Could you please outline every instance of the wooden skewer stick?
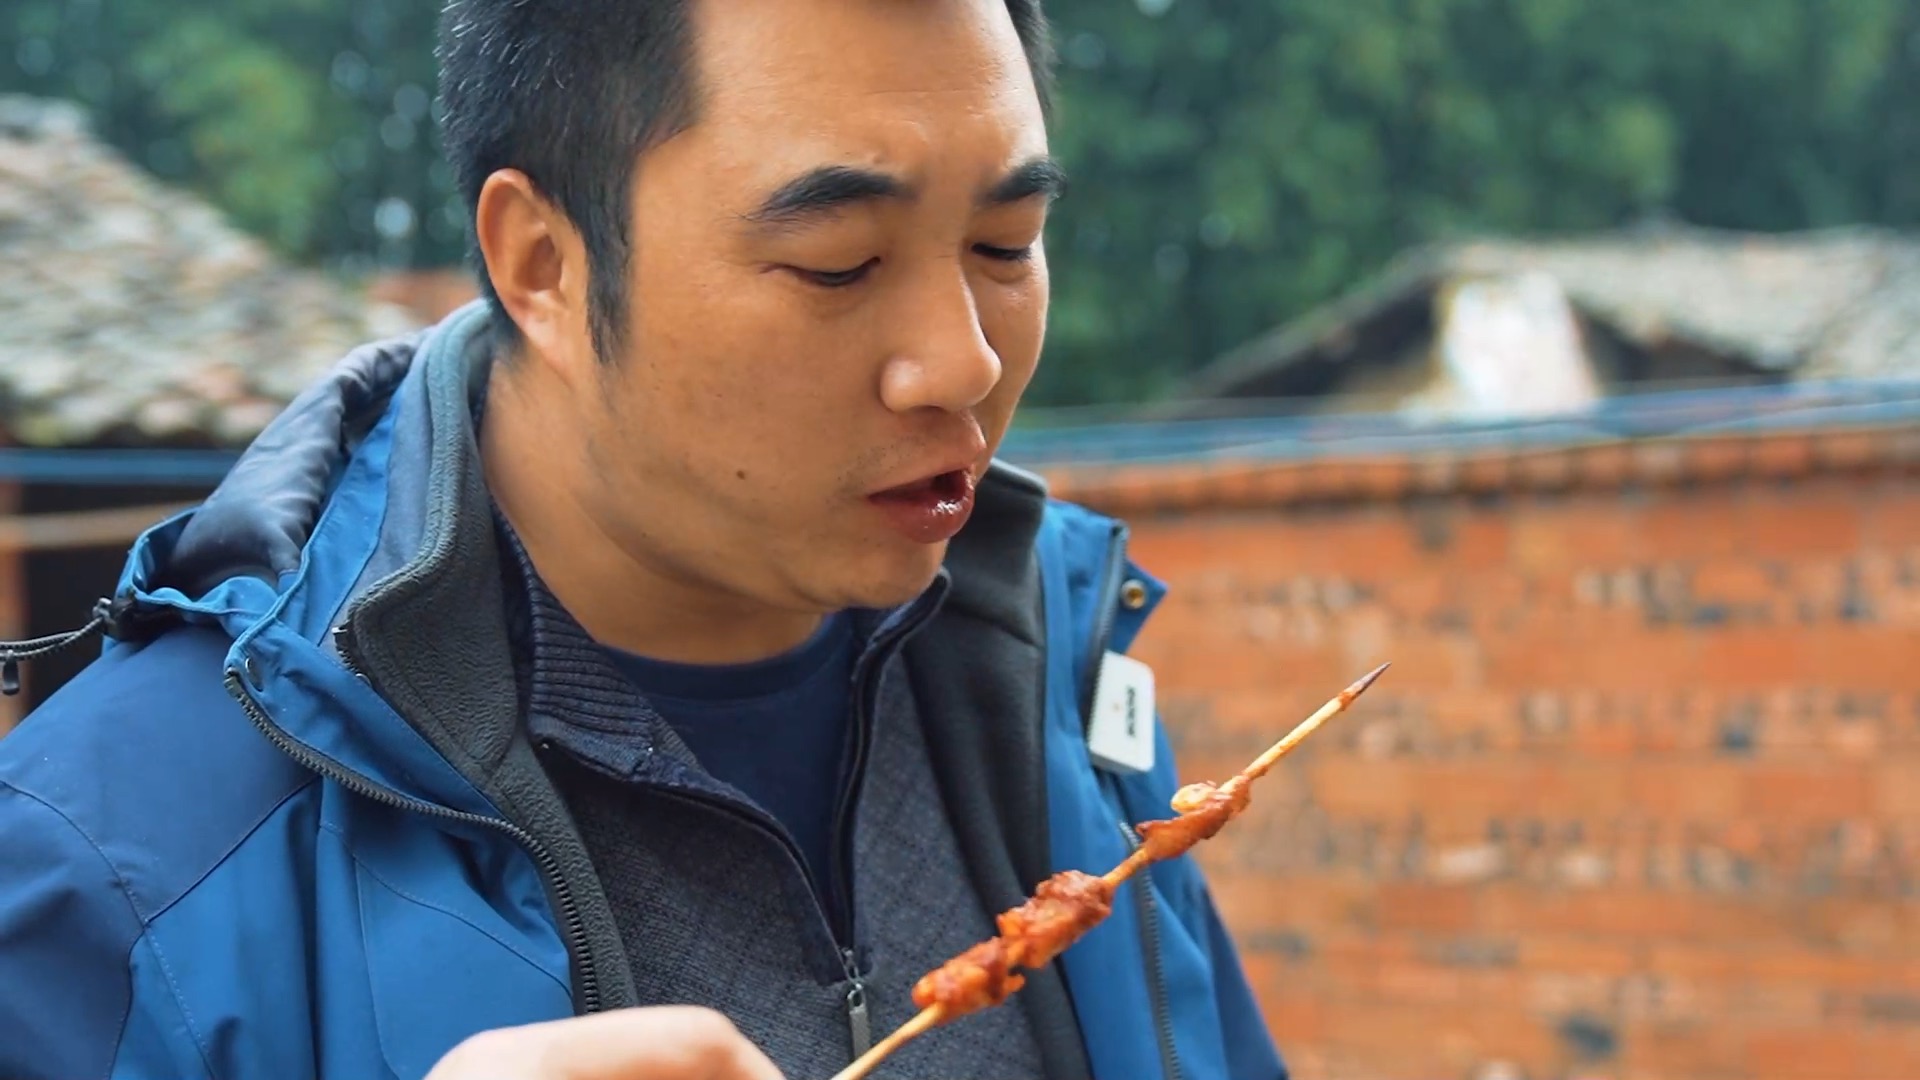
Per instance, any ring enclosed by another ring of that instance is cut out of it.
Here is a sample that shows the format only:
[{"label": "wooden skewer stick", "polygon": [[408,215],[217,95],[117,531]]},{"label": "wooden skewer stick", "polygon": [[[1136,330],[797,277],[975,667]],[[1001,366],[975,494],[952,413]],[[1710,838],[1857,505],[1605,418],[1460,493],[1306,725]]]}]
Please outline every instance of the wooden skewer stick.
[{"label": "wooden skewer stick", "polygon": [[834,1078],[834,1080],[861,1080],[893,1052],[914,1038],[939,1025],[943,1018],[943,1010],[937,1005],[923,1010],[873,1046],[868,1052]]},{"label": "wooden skewer stick", "polygon": [[[1229,783],[1249,784],[1269,772],[1276,763],[1333,717],[1341,713],[1391,666],[1383,664],[1356,681],[1320,708],[1256,759]],[[943,1008],[936,1004],[924,1009],[874,1046],[835,1076],[832,1080],[864,1080],[885,1058],[911,1040],[939,1025],[945,1018]],[[1155,858],[1144,844],[1101,878],[1108,884],[1116,887]]]}]

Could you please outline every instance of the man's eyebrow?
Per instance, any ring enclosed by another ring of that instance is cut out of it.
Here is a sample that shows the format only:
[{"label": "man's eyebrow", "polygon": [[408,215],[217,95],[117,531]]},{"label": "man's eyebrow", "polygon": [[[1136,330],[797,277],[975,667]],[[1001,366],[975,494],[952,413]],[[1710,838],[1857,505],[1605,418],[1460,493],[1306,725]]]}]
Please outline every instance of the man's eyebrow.
[{"label": "man's eyebrow", "polygon": [[765,199],[759,207],[745,216],[750,224],[777,229],[797,226],[831,214],[849,205],[883,199],[902,199],[912,194],[907,184],[888,174],[860,168],[834,165],[817,168],[784,183]]},{"label": "man's eyebrow", "polygon": [[989,189],[982,199],[983,205],[1004,205],[1039,196],[1051,201],[1065,192],[1068,178],[1063,167],[1052,157],[1042,156],[1031,159],[1016,167]]}]

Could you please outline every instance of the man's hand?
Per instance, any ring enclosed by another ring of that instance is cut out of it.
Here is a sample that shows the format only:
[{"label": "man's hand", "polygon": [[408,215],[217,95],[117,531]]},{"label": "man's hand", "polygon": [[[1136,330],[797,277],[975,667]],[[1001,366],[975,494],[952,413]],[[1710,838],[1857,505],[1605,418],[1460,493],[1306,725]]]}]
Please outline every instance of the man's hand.
[{"label": "man's hand", "polygon": [[636,1008],[484,1032],[467,1039],[439,1061],[426,1080],[783,1080],[775,1066],[720,1013],[703,1008],[663,1007]]}]

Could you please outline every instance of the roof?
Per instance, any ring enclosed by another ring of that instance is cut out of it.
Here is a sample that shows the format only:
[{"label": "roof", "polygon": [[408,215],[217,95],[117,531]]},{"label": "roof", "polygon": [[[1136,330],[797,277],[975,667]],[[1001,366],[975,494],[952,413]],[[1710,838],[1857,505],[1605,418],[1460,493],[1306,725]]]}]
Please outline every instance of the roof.
[{"label": "roof", "polygon": [[232,228],[208,204],[159,183],[91,136],[84,112],[69,103],[0,95],[0,441],[32,446],[135,445],[239,445],[249,440],[297,392],[351,348],[365,341],[404,332],[419,322],[397,306],[376,304],[324,274],[282,264],[262,243]]},{"label": "roof", "polygon": [[1177,396],[1185,400],[1277,395],[1301,366],[1382,357],[1430,328],[1433,298],[1443,286],[1457,280],[1542,272],[1553,278],[1582,317],[1639,349],[1688,346],[1754,372],[1796,379],[1852,379],[1920,376],[1920,235],[1863,227],[1780,234],[1752,234],[1667,225],[1590,236],[1539,240],[1483,239],[1417,248],[1358,289],[1225,355],[1199,372]]},{"label": "roof", "polygon": [[1605,399],[1584,415],[1466,423],[1450,420],[1431,422],[1396,414],[1239,418],[1068,425],[1053,429],[1013,431],[1001,449],[1004,457],[1047,478],[1054,496],[1122,516],[1349,502],[1392,503],[1431,496],[1524,494],[1786,480],[1841,473],[1894,478],[1910,476],[1920,463],[1920,383],[1861,380],[1645,393]]},{"label": "roof", "polygon": [[1397,411],[1357,413],[1271,412],[1170,419],[1144,419],[1121,412],[1088,415],[1077,410],[1024,410],[1002,444],[1001,456],[1028,469],[1138,469],[1259,463],[1309,466],[1327,461],[1385,456],[1444,456],[1483,452],[1527,454],[1663,440],[1758,436],[1807,431],[1846,433],[1889,428],[1920,432],[1920,382],[1867,379],[1639,392],[1604,398],[1588,409],[1559,415],[1468,418]]}]

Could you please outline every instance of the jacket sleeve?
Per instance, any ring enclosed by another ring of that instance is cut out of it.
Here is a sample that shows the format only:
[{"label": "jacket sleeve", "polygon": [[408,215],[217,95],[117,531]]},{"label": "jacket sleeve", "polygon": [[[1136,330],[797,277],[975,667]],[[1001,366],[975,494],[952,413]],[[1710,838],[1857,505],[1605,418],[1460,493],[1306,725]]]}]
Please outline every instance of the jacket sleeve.
[{"label": "jacket sleeve", "polygon": [[141,1064],[120,1059],[132,1003],[130,954],[143,929],[105,856],[63,815],[47,802],[0,782],[0,1075],[15,1080],[58,1080],[115,1075],[161,1075],[172,1063]]}]

